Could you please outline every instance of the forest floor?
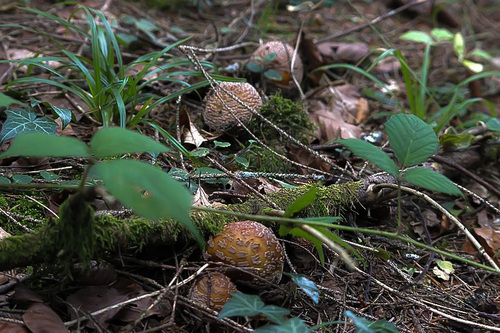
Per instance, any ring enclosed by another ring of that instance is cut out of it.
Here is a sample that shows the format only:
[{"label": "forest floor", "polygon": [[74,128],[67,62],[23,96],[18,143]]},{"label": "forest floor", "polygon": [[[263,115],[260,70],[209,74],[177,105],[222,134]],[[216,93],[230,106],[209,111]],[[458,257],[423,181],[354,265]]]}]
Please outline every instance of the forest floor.
[{"label": "forest floor", "polygon": [[[357,269],[352,269],[334,252],[326,249],[323,263],[312,243],[287,236],[279,239],[285,250],[285,272],[301,275],[313,283],[312,292],[289,273],[278,282],[256,287],[236,283],[240,291],[261,296],[262,302],[290,310],[286,317],[301,320],[267,328],[269,332],[304,332],[302,324],[319,332],[394,332],[394,324],[400,332],[500,332],[500,270],[491,267],[500,266],[500,122],[500,2],[463,0],[433,6],[430,0],[416,6],[409,1],[261,1],[91,0],[60,4],[47,0],[0,0],[0,60],[0,78],[1,153],[13,143],[4,131],[9,116],[4,111],[28,107],[34,115],[58,122],[54,129],[61,136],[73,136],[88,143],[102,125],[102,119],[77,95],[41,81],[18,81],[24,77],[50,79],[56,76],[37,66],[18,66],[17,59],[55,56],[47,66],[86,90],[81,74],[56,62],[70,52],[84,61],[93,57],[91,40],[55,20],[20,7],[36,9],[68,21],[87,32],[89,24],[81,5],[101,11],[119,40],[124,64],[184,40],[214,79],[243,78],[252,84],[270,107],[262,112],[278,127],[302,143],[302,147],[255,117],[248,125],[253,136],[240,127],[221,134],[204,122],[203,100],[209,89],[202,74],[179,47],[171,48],[157,65],[174,64],[153,75],[171,74],[142,87],[152,98],[171,96],[182,88],[200,83],[199,89],[168,100],[131,122],[146,100],[128,107],[127,126],[160,141],[162,128],[171,136],[163,141],[173,147],[171,152],[153,157],[147,154],[130,156],[159,166],[171,175],[181,177],[198,205],[215,207],[247,202],[248,197],[271,194],[284,188],[316,183],[327,185],[363,180],[374,185],[380,169],[344,149],[338,139],[364,138],[392,155],[384,123],[395,113],[414,113],[436,129],[440,147],[423,166],[437,170],[463,188],[463,198],[415,187],[451,212],[452,218],[420,195],[402,193],[399,203],[396,191],[379,192],[380,198],[365,199],[368,189],[343,211],[341,224],[353,228],[336,233],[354,253]],[[190,301],[190,291],[200,276],[221,268],[203,265],[208,262],[196,242],[184,239],[166,244],[145,241],[121,244],[119,252],[108,249],[94,261],[91,274],[79,274],[76,263],[71,275],[58,269],[51,258],[35,258],[19,267],[0,267],[0,332],[246,332],[281,320],[270,320],[265,311],[259,316],[222,318]],[[8,158],[0,160],[0,183],[12,185],[0,187],[0,243],[15,235],[34,234],[56,218],[61,203],[75,191],[60,189],[81,179],[87,161],[81,158]],[[267,70],[274,60],[255,60],[251,54],[267,40],[290,44],[294,65],[301,60],[304,74],[277,72],[285,84],[277,85],[275,72]],[[104,196],[90,202],[98,216],[108,215],[127,224],[131,217],[121,204]],[[194,155],[186,159],[171,143],[177,142]],[[145,64],[139,64],[126,73],[131,77],[138,74]],[[270,153],[262,143],[287,157],[283,160]],[[70,110],[71,120],[64,124],[64,110]],[[405,238],[425,244],[427,248],[406,242]],[[465,233],[454,221],[454,217],[471,233]],[[225,174],[228,178],[214,178],[214,173]],[[431,47],[421,42],[433,37]],[[351,232],[357,228],[375,233]],[[198,177],[203,173],[212,174],[212,178]]]}]

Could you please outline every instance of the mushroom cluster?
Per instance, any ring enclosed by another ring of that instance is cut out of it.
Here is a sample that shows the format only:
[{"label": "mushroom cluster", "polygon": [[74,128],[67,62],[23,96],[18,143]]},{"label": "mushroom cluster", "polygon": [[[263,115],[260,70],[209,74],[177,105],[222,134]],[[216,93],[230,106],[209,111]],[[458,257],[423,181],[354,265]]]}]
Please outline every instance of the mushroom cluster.
[{"label": "mushroom cluster", "polygon": [[235,96],[239,100],[247,105],[252,109],[258,112],[262,104],[261,97],[255,88],[248,83],[244,82],[219,82],[220,89],[218,89],[219,95],[212,88],[205,97],[203,102],[204,106],[202,115],[206,124],[216,133],[222,133],[238,125],[239,123],[235,116],[245,125],[249,123],[252,117],[252,111],[243,105],[237,100],[223,90],[226,90]]},{"label": "mushroom cluster", "polygon": [[225,226],[221,232],[210,238],[207,244],[207,258],[212,261],[221,262],[234,267],[234,268],[229,267],[225,273],[236,280],[245,281],[257,286],[263,284],[262,278],[266,281],[272,283],[277,283],[281,280],[284,263],[284,259],[283,248],[274,234],[271,230],[258,222],[248,221],[230,223]]}]

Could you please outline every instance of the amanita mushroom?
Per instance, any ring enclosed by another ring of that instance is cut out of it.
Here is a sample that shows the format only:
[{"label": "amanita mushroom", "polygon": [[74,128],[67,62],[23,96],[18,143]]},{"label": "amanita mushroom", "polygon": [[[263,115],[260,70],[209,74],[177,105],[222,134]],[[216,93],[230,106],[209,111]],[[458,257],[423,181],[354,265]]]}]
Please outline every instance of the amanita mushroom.
[{"label": "amanita mushroom", "polygon": [[248,272],[256,275],[271,283],[278,283],[281,279],[284,263],[283,248],[274,234],[271,230],[258,222],[248,221],[230,223],[225,226],[221,232],[209,239],[207,249],[207,256],[209,260],[220,262],[237,267],[242,269],[227,269],[226,274],[232,277],[236,280],[247,281],[254,285],[263,285],[263,280],[244,272]]},{"label": "amanita mushroom", "polygon": [[[249,62],[257,62],[263,65],[265,70],[273,69],[279,73],[281,77],[281,80],[273,80],[267,79],[273,84],[284,89],[292,89],[295,87],[290,70],[294,49],[289,45],[280,41],[270,41],[260,46],[252,55]],[[297,54],[294,61],[293,74],[299,83],[301,82],[303,77],[303,64],[298,54]],[[275,53],[276,57],[269,62],[262,61],[264,60],[267,54]]]},{"label": "amanita mushroom", "polygon": [[[236,115],[241,122],[245,125],[249,123],[252,117],[252,111],[241,104],[222,89],[219,89],[221,100],[217,95],[214,89],[211,89],[204,99],[203,117],[205,122],[211,129],[217,133],[221,133],[239,124],[239,123],[231,113],[231,111]],[[220,87],[225,89],[236,96],[240,100],[251,108],[258,112],[262,104],[261,98],[256,89],[248,83],[238,82],[220,82]]]},{"label": "amanita mushroom", "polygon": [[220,311],[225,303],[230,299],[231,293],[238,292],[235,286],[231,281],[229,277],[217,272],[211,272],[199,279],[193,286],[190,291],[189,296],[190,299],[215,311]]}]

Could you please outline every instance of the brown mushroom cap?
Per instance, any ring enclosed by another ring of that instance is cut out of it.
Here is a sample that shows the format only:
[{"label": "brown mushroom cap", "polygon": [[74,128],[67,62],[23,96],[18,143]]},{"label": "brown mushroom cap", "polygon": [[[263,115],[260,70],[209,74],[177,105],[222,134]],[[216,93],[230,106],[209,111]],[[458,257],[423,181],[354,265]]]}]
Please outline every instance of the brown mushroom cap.
[{"label": "brown mushroom cap", "polygon": [[215,311],[220,311],[225,303],[230,299],[231,293],[238,292],[235,286],[227,276],[217,272],[212,272],[197,280],[197,282],[192,287],[189,294],[190,299],[207,307]]},{"label": "brown mushroom cap", "polygon": [[257,222],[249,221],[243,221],[227,224],[222,231],[209,239],[207,249],[207,255],[210,260],[220,262],[244,269],[244,271],[233,269],[228,269],[227,274],[236,280],[249,281],[251,284],[258,285],[264,284],[261,280],[243,272],[248,271],[263,278],[272,283],[278,283],[281,279],[284,263],[283,248],[274,234],[269,228]]},{"label": "brown mushroom cap", "polygon": [[[239,124],[238,122],[217,96],[213,88],[211,89],[204,99],[203,119],[208,126],[217,133],[221,133]],[[256,111],[259,111],[262,104],[262,101],[256,89],[248,83],[236,82],[221,82],[220,86],[233,94],[246,104]],[[248,124],[252,117],[252,112],[243,106],[221,89],[219,89],[220,95],[226,104],[240,120],[243,124]]]},{"label": "brown mushroom cap", "polygon": [[[295,87],[290,71],[292,56],[293,58],[294,49],[289,45],[280,41],[270,41],[260,46],[252,55],[250,61],[256,61],[257,57],[264,59],[266,55],[275,52],[276,56],[270,63],[264,64],[266,69],[274,69],[281,75],[282,79],[281,81],[269,80],[274,84],[282,88],[289,89]],[[293,71],[298,82],[301,82],[303,78],[303,64],[298,54],[296,55]]]}]

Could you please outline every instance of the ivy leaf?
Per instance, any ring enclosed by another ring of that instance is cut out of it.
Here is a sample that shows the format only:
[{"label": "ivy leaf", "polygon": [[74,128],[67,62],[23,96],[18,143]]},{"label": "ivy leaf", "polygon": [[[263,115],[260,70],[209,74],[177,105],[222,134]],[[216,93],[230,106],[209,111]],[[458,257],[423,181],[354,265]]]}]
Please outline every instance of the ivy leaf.
[{"label": "ivy leaf", "polygon": [[32,98],[31,102],[31,106],[32,108],[37,105],[40,104],[44,105],[47,108],[52,111],[53,115],[57,118],[58,116],[61,120],[62,127],[63,129],[71,122],[72,118],[72,112],[70,109],[62,108],[55,106],[49,102],[43,102]]},{"label": "ivy leaf", "polygon": [[430,156],[436,152],[439,145],[439,140],[431,127],[421,119],[413,115],[405,114],[399,114],[390,118],[386,124],[386,131],[388,135],[391,146],[397,159],[401,165],[405,167],[414,165],[425,162]]},{"label": "ivy leaf", "polygon": [[379,149],[375,146],[365,141],[358,139],[346,139],[344,140],[339,140],[335,141],[344,145],[356,155],[369,161],[377,166],[383,170],[396,177],[398,175],[399,169],[395,162],[385,153]]},{"label": "ivy leaf", "polygon": [[462,196],[462,194],[458,187],[450,180],[446,177],[439,173],[435,171],[425,168],[417,167],[419,168],[414,168],[404,171],[402,178],[405,181],[423,188],[433,191],[440,192],[452,195]]},{"label": "ivy leaf", "polygon": [[9,107],[9,106],[14,104],[17,105],[25,106],[25,104],[3,93],[0,93],[0,107]]},{"label": "ivy leaf", "polygon": [[254,330],[255,333],[309,333],[313,331],[300,319],[295,317],[285,321],[279,325],[267,325]]},{"label": "ivy leaf", "polygon": [[56,134],[57,123],[45,117],[38,117],[34,111],[23,109],[17,110],[6,110],[7,118],[0,132],[0,143],[6,140],[13,138],[21,133],[34,132],[40,132],[48,134]]},{"label": "ivy leaf", "polygon": [[248,62],[246,66],[249,71],[256,73],[260,73],[264,70],[264,66],[261,64],[254,62]]},{"label": "ivy leaf", "polygon": [[290,310],[289,310],[285,308],[273,305],[265,305],[260,312],[271,320],[272,322],[280,324],[284,322],[284,317],[290,314]]}]

